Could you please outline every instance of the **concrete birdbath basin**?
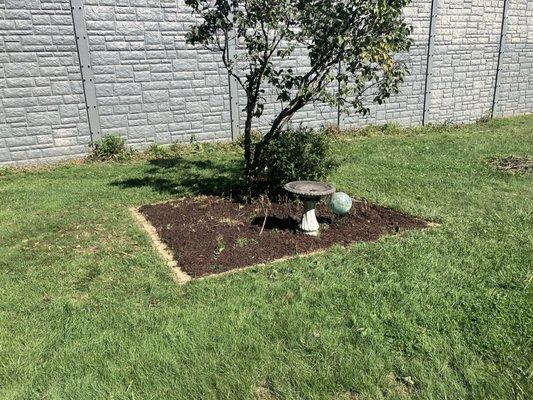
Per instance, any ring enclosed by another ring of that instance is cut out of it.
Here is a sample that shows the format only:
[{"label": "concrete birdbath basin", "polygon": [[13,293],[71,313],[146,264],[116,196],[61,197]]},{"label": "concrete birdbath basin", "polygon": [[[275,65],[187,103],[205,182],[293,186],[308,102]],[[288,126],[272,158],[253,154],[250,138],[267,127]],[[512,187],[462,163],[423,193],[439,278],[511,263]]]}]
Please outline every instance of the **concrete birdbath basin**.
[{"label": "concrete birdbath basin", "polygon": [[324,182],[306,181],[296,181],[285,184],[284,187],[285,190],[300,197],[304,204],[304,211],[301,222],[299,226],[304,233],[314,236],[318,236],[319,232],[319,225],[316,216],[316,203],[323,197],[335,193],[336,189],[330,184]]}]

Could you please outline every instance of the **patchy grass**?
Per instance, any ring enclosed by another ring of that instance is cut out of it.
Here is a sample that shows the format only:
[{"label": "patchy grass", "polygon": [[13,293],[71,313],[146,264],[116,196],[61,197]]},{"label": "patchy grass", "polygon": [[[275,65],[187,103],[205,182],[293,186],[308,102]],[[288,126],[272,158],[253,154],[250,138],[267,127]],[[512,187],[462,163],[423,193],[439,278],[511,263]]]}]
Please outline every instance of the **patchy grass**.
[{"label": "patchy grass", "polygon": [[239,169],[239,152],[232,147],[203,146],[161,154],[150,161],[139,159],[126,163],[69,164],[41,170],[18,171],[4,170],[0,174],[0,393],[2,399],[357,399],[526,399],[532,397],[533,260],[533,182],[530,174],[507,174],[496,170],[485,160],[503,154],[533,155],[533,117],[529,116],[458,127],[436,127],[383,134],[339,137],[338,158],[342,165],[331,180],[347,193],[440,223],[440,227],[354,246],[347,250],[337,248],[310,258],[296,259],[217,278],[176,286],[164,261],[159,258],[129,212],[128,207],[185,196],[229,192]]}]

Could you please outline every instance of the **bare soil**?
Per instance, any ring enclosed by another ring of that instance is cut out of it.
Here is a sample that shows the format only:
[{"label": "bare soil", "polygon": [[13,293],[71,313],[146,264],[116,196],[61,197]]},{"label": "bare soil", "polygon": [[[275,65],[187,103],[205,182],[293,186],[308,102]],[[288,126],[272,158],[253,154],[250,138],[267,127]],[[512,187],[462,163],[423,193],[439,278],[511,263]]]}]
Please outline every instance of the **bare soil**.
[{"label": "bare soil", "polygon": [[357,242],[374,241],[386,233],[396,233],[411,229],[420,229],[428,226],[428,222],[377,205],[355,200],[352,209],[348,215],[341,217],[335,216],[324,203],[317,206],[317,213],[321,228],[320,237],[311,237],[298,231],[298,222],[302,214],[302,206],[294,202],[271,203],[265,223],[265,208],[257,203],[241,203],[218,197],[200,197],[187,199],[166,203],[141,206],[139,210],[155,228],[159,237],[173,254],[180,269],[194,278],[225,272],[292,256],[311,253],[326,249],[336,244],[344,246]]}]

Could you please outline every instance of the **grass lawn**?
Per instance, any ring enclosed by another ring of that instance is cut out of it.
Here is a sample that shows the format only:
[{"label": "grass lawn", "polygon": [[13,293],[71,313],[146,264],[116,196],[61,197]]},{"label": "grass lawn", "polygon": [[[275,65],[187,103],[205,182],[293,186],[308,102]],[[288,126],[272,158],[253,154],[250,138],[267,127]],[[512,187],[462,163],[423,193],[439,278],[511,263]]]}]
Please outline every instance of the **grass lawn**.
[{"label": "grass lawn", "polygon": [[399,399],[525,399],[533,397],[533,175],[502,173],[486,162],[490,156],[533,155],[533,115],[460,127],[430,128],[339,138],[337,155],[342,165],[332,178],[334,185],[352,195],[443,224],[427,231],[413,231],[345,249],[335,248],[321,255],[297,259],[179,286],[174,283],[165,262],[154,252],[147,237],[128,212],[127,207],[179,197],[227,190],[237,168],[238,152],[230,147],[201,146],[156,161],[138,160],[125,163],[70,164],[38,170],[0,172],[0,399]]}]

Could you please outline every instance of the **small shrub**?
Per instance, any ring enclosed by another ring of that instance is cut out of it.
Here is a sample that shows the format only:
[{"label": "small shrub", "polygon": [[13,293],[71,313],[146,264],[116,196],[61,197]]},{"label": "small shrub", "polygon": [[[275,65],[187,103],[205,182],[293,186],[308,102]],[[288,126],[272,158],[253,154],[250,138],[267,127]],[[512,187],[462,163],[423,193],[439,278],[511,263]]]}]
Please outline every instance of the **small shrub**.
[{"label": "small shrub", "polygon": [[395,123],[385,123],[385,124],[381,126],[381,131],[383,135],[391,136],[398,135],[402,134],[403,131],[405,131],[401,126]]},{"label": "small shrub", "polygon": [[148,150],[149,155],[156,158],[166,158],[170,156],[172,152],[170,148],[159,144],[155,143],[151,144]]},{"label": "small shrub", "polygon": [[89,159],[93,160],[104,161],[112,160],[117,161],[121,161],[127,159],[131,157],[132,151],[127,149],[125,145],[124,141],[121,137],[114,135],[109,135],[95,142],[93,146],[93,149],[89,157]]},{"label": "small shrub", "polygon": [[298,180],[324,180],[337,164],[333,157],[332,144],[333,140],[331,136],[308,128],[291,129],[285,131],[277,138],[272,140],[263,150],[256,174],[257,188],[260,192],[278,193],[283,185],[288,182]]}]

